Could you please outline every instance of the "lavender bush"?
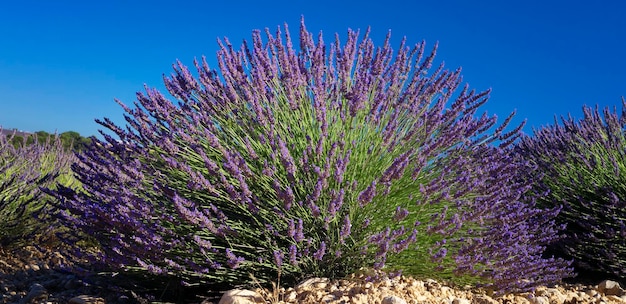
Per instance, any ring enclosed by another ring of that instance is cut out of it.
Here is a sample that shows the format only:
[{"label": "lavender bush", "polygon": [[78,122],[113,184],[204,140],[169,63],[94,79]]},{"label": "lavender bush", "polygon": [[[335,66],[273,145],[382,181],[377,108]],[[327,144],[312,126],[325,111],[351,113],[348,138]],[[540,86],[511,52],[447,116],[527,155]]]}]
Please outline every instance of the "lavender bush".
[{"label": "lavender bush", "polygon": [[[390,264],[395,268],[411,274],[423,277],[437,277],[460,284],[475,283],[492,288],[499,293],[528,290],[536,286],[553,284],[573,275],[567,261],[551,257],[542,257],[547,245],[559,239],[558,233],[561,228],[555,225],[553,219],[559,211],[558,207],[543,209],[536,207],[534,200],[537,196],[529,193],[532,184],[518,178],[518,171],[533,171],[534,167],[522,160],[513,158],[507,142],[507,148],[482,145],[451,151],[429,169],[437,175],[441,174],[438,183],[442,190],[419,198],[415,207],[407,206],[409,210],[416,210],[413,214],[421,223],[432,219],[433,210],[426,209],[419,204],[440,204],[442,200],[446,201],[434,216],[439,217],[439,225],[428,225],[424,231],[427,235],[422,246],[391,257]],[[429,260],[435,263],[416,263],[415,260]],[[529,200],[523,202],[522,196]],[[421,188],[422,193],[429,191]]]},{"label": "lavender bush", "polygon": [[[51,137],[47,138],[39,142],[35,136],[35,143],[28,145],[16,144],[13,140],[13,135],[5,135],[0,133],[0,246],[13,246],[32,239],[34,233],[44,233],[55,226],[54,220],[46,216],[46,212],[50,209],[46,206],[45,195],[39,187],[53,187],[58,183],[71,187],[76,183],[71,174],[70,167],[74,156],[69,152],[65,152],[60,141]],[[39,219],[34,218],[37,214]]]},{"label": "lavender bush", "polygon": [[[536,184],[534,191],[548,193],[539,200],[541,205],[549,207],[563,204],[563,210],[556,219],[560,224],[567,224],[566,238],[552,246],[550,250],[563,257],[574,259],[574,264],[579,272],[600,272],[605,277],[625,278],[626,274],[626,180],[624,179],[626,167],[626,138],[624,132],[626,121],[626,102],[624,99],[621,114],[606,107],[602,113],[597,108],[583,107],[584,117],[576,122],[571,116],[561,119],[561,125],[556,120],[554,125],[535,130],[532,137],[526,137],[516,146],[516,152],[522,157],[537,165],[540,169],[540,183]],[[537,174],[520,171],[524,173],[524,178],[537,179]]]},{"label": "lavender bush", "polygon": [[[424,57],[425,43],[408,48],[404,41],[394,54],[388,36],[382,48],[375,48],[367,33],[360,41],[357,32],[349,31],[346,43],[342,45],[337,34],[334,44],[325,45],[321,33],[315,39],[301,23],[299,52],[294,49],[289,32],[266,33],[266,44],[256,30],[251,43],[235,49],[226,38],[219,42],[218,56],[219,72],[209,68],[205,60],[194,62],[199,76],[195,77],[179,62],[173,75],[164,78],[167,89],[179,102],[172,102],[153,88],[139,94],[134,108],[123,105],[128,126],[123,129],[107,119],[97,121],[116,135],[101,132],[105,140],[96,140],[73,168],[86,191],[78,192],[63,187],[56,191],[65,220],[100,241],[104,260],[113,267],[176,276],[188,284],[207,283],[249,284],[251,273],[263,284],[277,280],[287,283],[309,276],[339,277],[364,268],[383,268],[388,258],[406,251],[391,263],[394,269],[422,263],[433,269],[444,260],[459,273],[480,277],[510,288],[529,287],[520,279],[542,277],[554,281],[567,274],[565,261],[540,258],[542,247],[556,236],[550,218],[555,210],[543,211],[517,201],[527,184],[509,184],[506,179],[517,164],[509,160],[507,147],[519,134],[519,128],[503,133],[510,118],[490,135],[485,132],[495,126],[495,117],[474,115],[487,98],[488,92],[477,93],[465,87],[453,98],[461,82],[460,71],[447,71],[440,66],[430,73],[435,51]],[[494,141],[502,141],[501,147],[490,147]]]}]

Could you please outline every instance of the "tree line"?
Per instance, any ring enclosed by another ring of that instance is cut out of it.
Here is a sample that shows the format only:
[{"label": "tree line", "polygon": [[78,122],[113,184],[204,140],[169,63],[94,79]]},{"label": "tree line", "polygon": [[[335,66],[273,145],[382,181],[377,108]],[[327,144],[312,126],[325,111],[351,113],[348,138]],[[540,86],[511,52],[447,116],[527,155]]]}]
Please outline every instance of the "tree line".
[{"label": "tree line", "polygon": [[33,144],[36,140],[39,144],[43,144],[50,140],[59,139],[66,150],[71,150],[79,152],[85,149],[91,142],[90,138],[81,136],[78,132],[73,131],[69,131],[58,134],[54,134],[43,131],[38,131],[31,134],[24,135],[20,135],[16,134],[11,138],[11,142],[13,146],[17,147],[25,145],[29,145]]}]

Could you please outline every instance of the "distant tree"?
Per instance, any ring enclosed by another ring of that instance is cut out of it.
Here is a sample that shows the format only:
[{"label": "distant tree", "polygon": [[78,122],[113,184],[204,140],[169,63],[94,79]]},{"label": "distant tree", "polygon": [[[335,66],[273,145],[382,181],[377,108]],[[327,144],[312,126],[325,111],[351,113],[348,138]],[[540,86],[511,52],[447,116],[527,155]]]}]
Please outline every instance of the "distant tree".
[{"label": "distant tree", "polygon": [[60,134],[52,134],[45,131],[38,131],[34,133],[21,136],[16,134],[11,139],[11,144],[17,148],[21,146],[29,146],[35,143],[35,137],[37,142],[37,143],[41,145],[59,138],[61,142],[63,149],[67,151],[72,150],[76,152],[79,152],[83,150],[91,143],[91,139],[81,136],[77,131],[67,131]]},{"label": "distant tree", "polygon": [[74,131],[66,131],[68,132],[61,133],[59,136],[64,148],[67,150],[72,148],[78,140],[81,137],[79,133]]},{"label": "distant tree", "polygon": [[47,142],[47,141],[51,139],[50,137],[55,135],[53,134],[51,134],[45,131],[38,131],[34,133],[36,136],[37,140],[39,144],[43,144]]},{"label": "distant tree", "polygon": [[68,132],[60,133],[59,137],[63,144],[63,147],[67,150],[71,149],[75,151],[81,151],[92,141],[88,138],[82,137],[78,132],[72,131],[66,131]]},{"label": "distant tree", "polygon": [[20,146],[24,145],[24,139],[22,136],[18,135],[13,135],[15,136],[11,137],[11,143],[15,148],[19,148]]}]

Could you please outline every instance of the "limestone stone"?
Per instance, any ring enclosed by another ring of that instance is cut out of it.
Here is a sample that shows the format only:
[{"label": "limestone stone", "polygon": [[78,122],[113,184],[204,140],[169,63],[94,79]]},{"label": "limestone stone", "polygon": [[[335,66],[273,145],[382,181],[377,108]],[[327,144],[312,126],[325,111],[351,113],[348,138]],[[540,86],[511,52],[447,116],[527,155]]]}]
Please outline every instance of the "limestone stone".
[{"label": "limestone stone", "polygon": [[498,304],[498,301],[495,300],[489,296],[479,294],[474,297],[474,301],[473,302],[477,304]]},{"label": "limestone stone", "polygon": [[25,303],[40,303],[45,302],[48,298],[48,293],[46,289],[40,284],[36,283],[32,285],[31,286],[27,295],[26,296],[23,301]]},{"label": "limestone stone", "polygon": [[68,302],[70,304],[105,304],[105,303],[104,299],[98,297],[94,297],[87,295],[79,295],[79,296],[71,298]]},{"label": "limestone stone", "polygon": [[535,296],[537,297],[533,297],[530,299],[530,303],[535,304],[549,304],[550,302],[548,298],[544,296]]},{"label": "limestone stone", "polygon": [[286,294],[283,301],[291,303],[295,302],[296,298],[297,298],[297,294],[295,290],[289,290]]},{"label": "limestone stone", "polygon": [[357,294],[357,295],[350,297],[350,303],[355,304],[364,304],[369,303],[367,295],[363,294]]},{"label": "limestone stone", "polygon": [[609,280],[604,280],[598,285],[597,290],[600,293],[606,295],[610,295],[621,296],[625,294],[625,292],[620,286],[617,282]]},{"label": "limestone stone", "polygon": [[396,296],[385,296],[382,301],[381,304],[407,304],[406,300]]},{"label": "limestone stone", "polygon": [[296,288],[296,290],[305,289],[324,289],[328,285],[329,279],[327,278],[311,278],[306,280],[299,284]]},{"label": "limestone stone", "polygon": [[610,295],[606,298],[612,303],[626,303],[626,301],[624,300],[621,299],[623,298],[614,295]]},{"label": "limestone stone", "polygon": [[471,304],[471,302],[469,300],[460,298],[455,298],[452,302],[452,304]]},{"label": "limestone stone", "polygon": [[[537,286],[534,292],[501,294],[488,288],[478,288],[471,286],[453,286],[433,280],[420,279],[404,276],[390,278],[376,272],[371,275],[354,274],[339,280],[332,280],[325,278],[311,278],[290,288],[264,289],[260,288],[253,291],[230,292],[234,297],[213,298],[213,293],[201,302],[205,304],[228,303],[256,304],[260,303],[295,304],[315,304],[319,303],[338,304],[394,303],[427,304],[494,304],[498,303],[517,304],[554,304],[561,303],[565,304],[586,303],[626,304],[626,295],[623,287],[614,282],[607,281],[595,286],[580,284],[565,284],[558,286]],[[0,247],[0,303],[43,303],[50,304],[69,303],[74,304],[125,303],[147,303],[149,295],[123,291],[105,276],[86,277],[82,274],[71,274],[56,267],[54,262],[70,263],[72,261],[50,251],[44,254],[35,248],[23,249],[19,256],[13,253],[5,252]]]},{"label": "limestone stone", "polygon": [[248,304],[265,303],[265,301],[261,295],[254,291],[242,289],[234,289],[226,292],[221,298],[218,304]]},{"label": "limestone stone", "polygon": [[542,294],[548,298],[550,303],[558,303],[560,304],[565,302],[567,298],[566,296],[561,293],[562,292],[555,288],[547,288]]}]

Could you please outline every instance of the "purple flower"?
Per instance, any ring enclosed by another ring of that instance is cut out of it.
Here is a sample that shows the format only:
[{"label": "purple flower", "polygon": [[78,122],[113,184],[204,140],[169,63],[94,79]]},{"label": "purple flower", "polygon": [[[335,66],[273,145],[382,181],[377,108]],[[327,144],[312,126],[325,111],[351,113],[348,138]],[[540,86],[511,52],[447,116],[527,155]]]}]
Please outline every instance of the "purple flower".
[{"label": "purple flower", "polygon": [[278,250],[274,250],[273,253],[274,261],[277,267],[280,268],[281,268],[283,261],[283,255],[284,255],[282,251]]},{"label": "purple flower", "polygon": [[227,260],[227,264],[231,269],[235,269],[239,267],[241,263],[245,261],[246,260],[242,257],[238,257],[233,253],[231,249],[227,248],[225,251],[226,256]]},{"label": "purple flower", "polygon": [[163,273],[163,269],[159,267],[152,264],[149,264],[145,262],[138,258],[136,260],[138,264],[149,272],[153,274],[154,274],[158,275]]},{"label": "purple flower", "polygon": [[330,217],[334,217],[335,215],[340,209],[343,204],[344,197],[345,193],[343,189],[342,189],[338,192],[340,193],[333,192],[332,197],[333,195],[333,198],[330,203],[328,209],[328,213]]},{"label": "purple flower", "polygon": [[291,265],[297,266],[297,256],[298,252],[297,247],[295,244],[291,244],[289,248],[289,261]]},{"label": "purple flower", "polygon": [[393,219],[398,222],[402,221],[409,213],[410,212],[406,209],[402,208],[399,206],[397,206]]},{"label": "purple flower", "polygon": [[349,236],[350,234],[352,225],[351,224],[349,215],[346,215],[344,218],[340,234],[341,239],[343,239]]},{"label": "purple flower", "polygon": [[366,189],[359,193],[358,197],[358,201],[360,205],[360,206],[364,206],[371,202],[374,197],[376,193],[376,181],[372,181],[372,182]]},{"label": "purple flower", "polygon": [[318,250],[313,254],[313,256],[316,260],[320,260],[321,261],[326,252],[326,243],[323,241],[322,241],[319,246]]},{"label": "purple flower", "polygon": [[372,221],[368,218],[366,218],[363,222],[362,227],[363,229],[367,228],[370,224],[370,221]]},{"label": "purple flower", "polygon": [[321,212],[319,208],[315,203],[311,202],[308,203],[310,204],[309,206],[311,210],[311,215],[312,213],[313,217],[319,217],[321,213]]},{"label": "purple flower", "polygon": [[288,235],[290,238],[294,238],[296,234],[296,230],[295,223],[293,219],[290,219],[288,223]]},{"label": "purple flower", "polygon": [[304,240],[304,223],[302,219],[300,217],[296,226],[296,227],[294,239],[298,243]]}]

